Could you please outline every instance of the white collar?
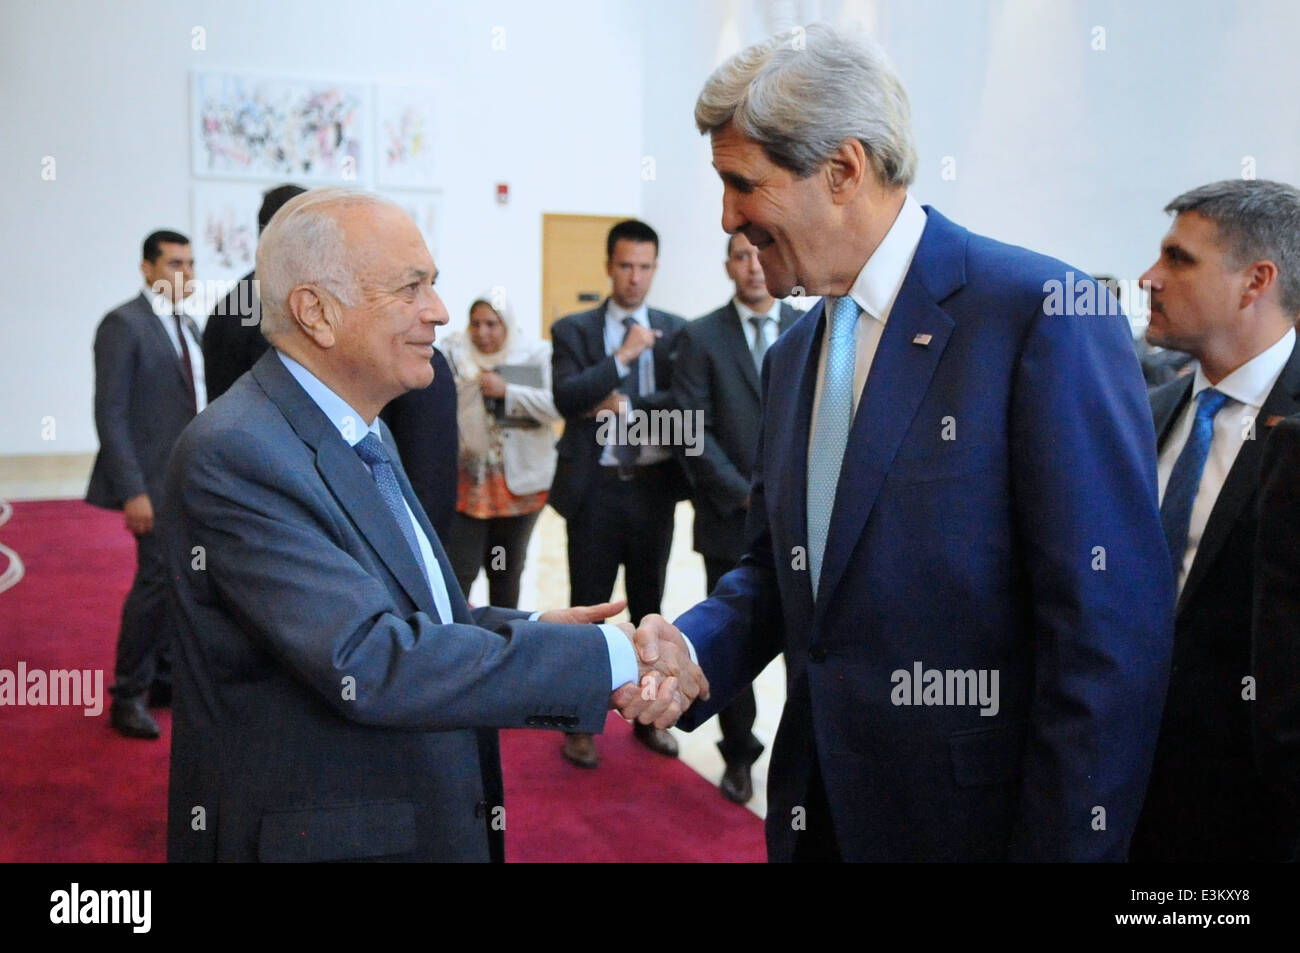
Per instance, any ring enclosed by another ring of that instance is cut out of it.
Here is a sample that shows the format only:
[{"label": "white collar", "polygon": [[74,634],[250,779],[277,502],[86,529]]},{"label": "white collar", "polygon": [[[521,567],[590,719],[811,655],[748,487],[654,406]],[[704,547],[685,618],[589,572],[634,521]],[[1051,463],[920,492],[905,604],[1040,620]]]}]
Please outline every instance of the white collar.
[{"label": "white collar", "polygon": [[[927,216],[920,204],[908,194],[894,222],[878,246],[863,266],[850,290],[850,296],[862,311],[881,321],[887,318],[908,271],[926,225]],[[833,307],[834,299],[828,297],[826,305],[828,310]]]},{"label": "white collar", "polygon": [[606,321],[616,325],[621,328],[626,317],[631,317],[641,326],[649,327],[648,306],[643,302],[636,310],[628,311],[621,307],[611,298],[608,302],[606,313]]},{"label": "white collar", "polygon": [[[1228,397],[1246,405],[1261,407],[1272,389],[1290,357],[1296,341],[1295,328],[1290,328],[1277,342],[1224,377],[1214,388]],[[1194,403],[1201,391],[1211,386],[1198,364],[1195,374],[1191,398]]]},{"label": "white collar", "polygon": [[377,415],[367,427],[361,414],[356,411],[342,398],[299,362],[277,349],[276,354],[289,372],[339,431],[341,435],[350,446],[354,446],[362,440],[367,433],[372,433],[382,441]]},{"label": "white collar", "polygon": [[779,323],[781,300],[773,298],[773,304],[767,313],[763,313],[757,312],[743,304],[738,298],[733,298],[732,302],[738,313],[741,319],[742,324],[751,318],[757,316],[762,316],[770,318]]},{"label": "white collar", "polygon": [[[151,286],[145,285],[142,292],[148,301],[155,314],[161,317],[171,317],[178,312],[175,307],[169,295],[156,293]],[[179,313],[184,313],[183,304]]]}]

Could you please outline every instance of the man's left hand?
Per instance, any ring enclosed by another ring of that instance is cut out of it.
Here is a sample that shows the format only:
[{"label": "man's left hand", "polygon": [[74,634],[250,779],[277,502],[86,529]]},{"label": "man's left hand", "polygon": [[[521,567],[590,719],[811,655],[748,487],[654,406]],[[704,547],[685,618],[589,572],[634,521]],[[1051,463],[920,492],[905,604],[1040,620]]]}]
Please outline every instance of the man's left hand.
[{"label": "man's left hand", "polygon": [[543,612],[537,619],[542,622],[562,624],[595,624],[604,622],[607,618],[620,612],[627,606],[626,599],[589,606],[580,606]]}]

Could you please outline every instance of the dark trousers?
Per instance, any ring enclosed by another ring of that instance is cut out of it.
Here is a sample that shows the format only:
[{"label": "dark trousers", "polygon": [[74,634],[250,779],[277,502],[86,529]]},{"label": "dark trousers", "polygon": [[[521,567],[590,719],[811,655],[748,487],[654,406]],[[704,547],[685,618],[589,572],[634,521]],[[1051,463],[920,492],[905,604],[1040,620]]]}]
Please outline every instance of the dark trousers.
[{"label": "dark trousers", "polygon": [[540,510],[531,513],[515,516],[478,519],[459,512],[454,514],[450,538],[446,542],[446,550],[461,589],[467,600],[471,587],[481,567],[486,570],[489,590],[489,605],[505,608],[518,608],[521,575],[524,567],[528,543],[535,524],[540,515]]},{"label": "dark trousers", "polygon": [[[764,746],[752,732],[756,716],[756,699],[752,685],[746,685],[718,715],[723,737],[718,744],[719,749],[728,765],[740,763],[751,766],[763,752]],[[707,591],[712,592],[722,576],[734,568],[737,561],[705,556]]]},{"label": "dark trousers", "polygon": [[137,568],[133,583],[123,606],[114,673],[115,683],[110,690],[114,698],[127,699],[143,698],[154,682],[170,682],[168,659],[174,638],[174,624],[168,588],[168,576],[157,532],[137,536]]},{"label": "dark trousers", "polygon": [[666,569],[673,534],[675,503],[667,475],[677,462],[669,462],[635,469],[633,479],[621,480],[615,467],[598,467],[590,488],[587,504],[578,515],[567,521],[567,544],[572,606],[599,604],[607,600],[612,592],[619,565],[623,565],[629,612],[634,625],[647,614],[660,612]]},{"label": "dark trousers", "polygon": [[798,833],[792,863],[842,863],[827,797],[815,751],[814,758],[804,802],[805,812],[805,828]]}]

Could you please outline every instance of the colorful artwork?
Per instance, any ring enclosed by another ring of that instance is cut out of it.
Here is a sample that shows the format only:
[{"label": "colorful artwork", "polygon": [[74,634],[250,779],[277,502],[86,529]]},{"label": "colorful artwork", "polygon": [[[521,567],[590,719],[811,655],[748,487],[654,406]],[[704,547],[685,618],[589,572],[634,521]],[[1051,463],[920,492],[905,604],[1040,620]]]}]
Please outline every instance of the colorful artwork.
[{"label": "colorful artwork", "polygon": [[378,185],[392,187],[429,188],[435,185],[434,148],[436,117],[431,86],[382,86],[377,87]]},{"label": "colorful artwork", "polygon": [[192,145],[194,174],[200,176],[233,177],[325,183],[359,182],[363,169],[367,95],[365,86],[324,80],[284,79],[225,73],[195,72],[192,77]]},{"label": "colorful artwork", "polygon": [[196,276],[202,286],[212,285],[209,298],[220,292],[217,282],[233,282],[254,269],[257,238],[257,215],[262,199],[263,185],[201,183],[194,186],[193,218],[191,240],[194,246]]}]

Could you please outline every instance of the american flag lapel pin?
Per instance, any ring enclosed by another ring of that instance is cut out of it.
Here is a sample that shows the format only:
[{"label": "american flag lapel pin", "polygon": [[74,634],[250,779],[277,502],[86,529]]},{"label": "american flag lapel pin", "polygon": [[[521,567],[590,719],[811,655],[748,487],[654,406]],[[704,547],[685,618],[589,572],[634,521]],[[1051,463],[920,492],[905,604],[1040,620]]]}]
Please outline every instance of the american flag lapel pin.
[{"label": "american flag lapel pin", "polygon": [[932,335],[928,333],[922,333],[916,335],[911,343],[924,347],[928,347],[932,339]]}]

